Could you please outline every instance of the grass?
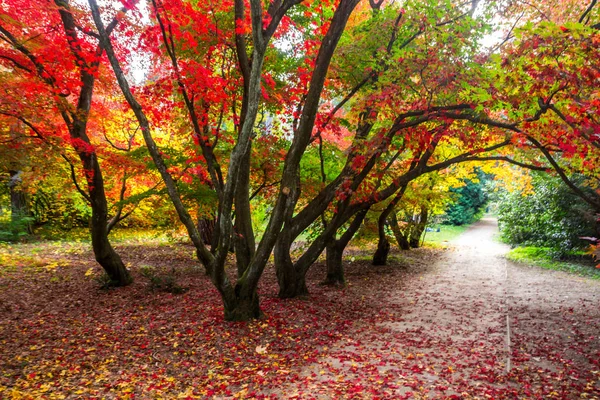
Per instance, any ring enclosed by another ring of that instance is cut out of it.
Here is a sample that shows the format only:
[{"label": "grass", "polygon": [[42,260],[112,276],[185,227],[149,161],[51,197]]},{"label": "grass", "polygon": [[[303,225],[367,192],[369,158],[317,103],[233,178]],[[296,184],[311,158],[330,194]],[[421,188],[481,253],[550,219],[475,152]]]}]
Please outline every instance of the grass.
[{"label": "grass", "polygon": [[[184,236],[172,230],[157,228],[116,228],[109,234],[109,240],[114,243],[125,242],[142,242],[146,243],[147,241],[160,242],[177,241]],[[90,242],[90,232],[88,228],[79,227],[68,230],[62,230],[56,227],[42,226],[36,230],[35,235],[40,239],[46,241],[75,242]]]},{"label": "grass", "polygon": [[510,251],[506,256],[508,260],[524,264],[532,265],[552,270],[561,271],[595,279],[600,280],[600,269],[595,268],[592,263],[559,260],[552,258],[551,253],[552,249],[541,247],[526,246],[524,247],[518,247]]},{"label": "grass", "polygon": [[[443,245],[459,236],[469,228],[469,225],[458,226],[446,225],[440,225],[432,228],[434,231],[425,233],[425,245],[429,245],[435,247]],[[436,231],[439,227],[440,231],[438,232]]]}]

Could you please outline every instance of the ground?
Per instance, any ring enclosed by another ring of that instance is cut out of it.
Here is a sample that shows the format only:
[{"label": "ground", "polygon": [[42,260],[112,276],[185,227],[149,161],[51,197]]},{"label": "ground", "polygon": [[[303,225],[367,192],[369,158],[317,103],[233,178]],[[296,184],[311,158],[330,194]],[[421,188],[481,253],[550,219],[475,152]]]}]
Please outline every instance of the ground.
[{"label": "ground", "polygon": [[[492,240],[497,228],[494,220],[486,219],[473,226],[446,250],[432,249],[393,253],[388,266],[371,267],[365,252],[353,247],[346,256],[348,286],[341,290],[318,285],[325,275],[323,263],[316,264],[309,274],[309,299],[278,300],[273,268],[267,270],[260,291],[264,319],[248,323],[224,323],[219,298],[196,262],[190,246],[147,241],[122,243],[116,247],[131,268],[136,281],[131,287],[105,290],[99,288],[98,271],[85,244],[22,244],[0,248],[0,398],[216,398],[388,399],[411,398],[600,398],[600,281],[509,263],[502,256],[508,249]],[[168,280],[172,274],[186,291],[178,295],[165,292],[149,282],[149,275]]]}]

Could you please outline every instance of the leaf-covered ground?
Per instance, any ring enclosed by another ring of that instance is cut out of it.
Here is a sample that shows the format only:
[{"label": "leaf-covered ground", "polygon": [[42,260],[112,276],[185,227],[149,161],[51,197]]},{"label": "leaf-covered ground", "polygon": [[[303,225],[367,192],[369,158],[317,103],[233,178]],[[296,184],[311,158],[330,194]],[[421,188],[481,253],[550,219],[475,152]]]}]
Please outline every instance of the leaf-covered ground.
[{"label": "leaf-covered ground", "polygon": [[[500,256],[503,250],[489,245],[490,227],[484,224],[464,235],[456,250],[421,250],[393,255],[389,267],[371,267],[364,253],[357,250],[347,256],[348,285],[343,291],[318,285],[325,272],[322,263],[314,267],[309,278],[311,295],[309,299],[281,300],[276,297],[277,288],[273,268],[267,270],[260,290],[265,318],[249,323],[224,323],[219,297],[193,258],[190,246],[158,243],[122,244],[117,247],[137,278],[133,286],[103,291],[89,271],[99,272],[84,245],[57,243],[5,246],[0,249],[0,398],[300,398],[304,399],[493,398],[600,398],[600,283],[581,278],[508,264]],[[177,296],[153,288],[148,278],[139,274],[143,269],[159,276],[174,270],[177,283],[188,290]]]}]

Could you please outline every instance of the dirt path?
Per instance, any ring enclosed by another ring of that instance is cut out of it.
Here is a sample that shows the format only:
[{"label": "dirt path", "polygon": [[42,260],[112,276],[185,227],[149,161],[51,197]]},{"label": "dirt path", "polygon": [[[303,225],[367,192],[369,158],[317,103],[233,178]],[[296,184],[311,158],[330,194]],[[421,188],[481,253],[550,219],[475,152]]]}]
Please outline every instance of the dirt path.
[{"label": "dirt path", "polygon": [[[355,385],[357,398],[600,398],[600,282],[552,271],[512,264],[502,257],[509,249],[493,240],[497,230],[496,220],[486,218],[474,225],[452,244],[452,248],[427,272],[410,277],[396,290],[381,295],[381,302],[387,305],[374,315],[359,322],[334,349],[303,372],[304,386],[293,393],[304,399],[309,393],[317,398],[336,398],[336,393],[352,398],[350,385]],[[365,394],[366,382],[375,383],[378,389]]]}]

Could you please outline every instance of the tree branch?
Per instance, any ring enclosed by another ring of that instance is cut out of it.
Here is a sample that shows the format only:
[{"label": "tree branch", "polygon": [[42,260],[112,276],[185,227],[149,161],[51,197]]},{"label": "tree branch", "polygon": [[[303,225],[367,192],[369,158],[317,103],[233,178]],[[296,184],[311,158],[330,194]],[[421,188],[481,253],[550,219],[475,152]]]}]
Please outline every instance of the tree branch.
[{"label": "tree branch", "polygon": [[584,23],[586,17],[592,10],[596,4],[597,2],[597,0],[592,0],[590,4],[584,12],[580,17],[578,21],[580,23]]},{"label": "tree branch", "polygon": [[12,58],[4,55],[0,55],[0,58],[5,59],[9,61],[15,65],[18,68],[31,73],[32,71],[31,69],[18,62]]},{"label": "tree branch", "polygon": [[553,168],[546,166],[539,166],[525,163],[517,161],[509,157],[505,156],[489,156],[487,157],[470,157],[464,161],[504,161],[518,166],[527,169],[538,171],[547,172]]}]

